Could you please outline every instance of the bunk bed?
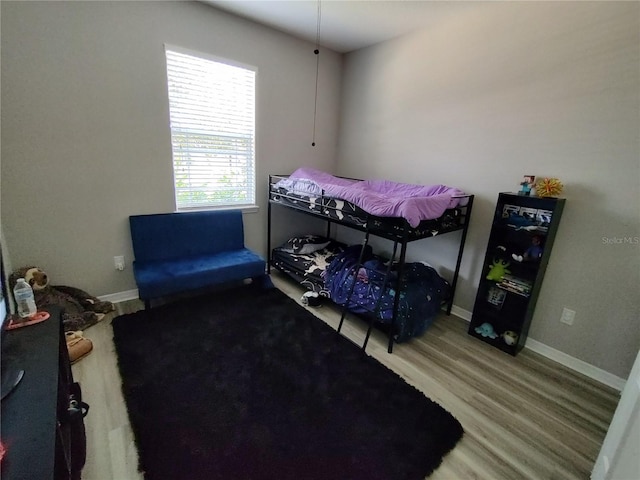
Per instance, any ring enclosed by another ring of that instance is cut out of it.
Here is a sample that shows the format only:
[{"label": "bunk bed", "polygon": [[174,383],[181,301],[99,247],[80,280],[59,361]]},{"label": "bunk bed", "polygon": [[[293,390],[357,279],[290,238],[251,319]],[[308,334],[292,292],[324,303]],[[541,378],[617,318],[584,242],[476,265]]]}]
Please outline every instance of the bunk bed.
[{"label": "bunk bed", "polygon": [[[343,307],[338,332],[340,332],[348,311],[361,315],[370,322],[362,348],[365,349],[373,326],[379,326],[388,333],[388,352],[392,353],[394,342],[401,342],[424,332],[443,305],[450,315],[474,198],[458,189],[440,185],[422,186],[386,181],[371,181],[335,176],[310,168],[301,168],[289,175],[270,175],[268,189],[268,269],[273,267],[291,277],[309,290],[315,291]],[[450,282],[445,280],[430,266],[418,262],[406,263],[407,245],[411,242],[457,231],[461,232],[456,265]],[[308,235],[292,238],[287,242],[272,249],[272,206],[282,207],[326,220],[327,224],[326,236]],[[332,239],[332,225],[341,225],[364,233],[363,244],[349,246]],[[389,259],[384,259],[374,254],[369,243],[371,235],[393,241],[393,251]]]}]

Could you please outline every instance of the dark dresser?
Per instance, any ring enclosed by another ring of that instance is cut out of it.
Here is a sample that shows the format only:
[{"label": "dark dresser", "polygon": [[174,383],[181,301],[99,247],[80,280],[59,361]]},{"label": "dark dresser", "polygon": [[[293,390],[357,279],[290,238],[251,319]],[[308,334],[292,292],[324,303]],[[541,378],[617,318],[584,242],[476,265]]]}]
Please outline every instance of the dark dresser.
[{"label": "dark dresser", "polygon": [[[74,383],[61,320],[61,310],[55,306],[46,309],[51,317],[41,323],[3,332],[1,357],[3,396],[1,407],[1,424],[0,437],[6,450],[0,467],[2,480],[80,479],[86,456],[86,439],[83,418],[89,407],[82,403],[79,385]],[[25,372],[18,384],[6,395],[20,369]]]}]

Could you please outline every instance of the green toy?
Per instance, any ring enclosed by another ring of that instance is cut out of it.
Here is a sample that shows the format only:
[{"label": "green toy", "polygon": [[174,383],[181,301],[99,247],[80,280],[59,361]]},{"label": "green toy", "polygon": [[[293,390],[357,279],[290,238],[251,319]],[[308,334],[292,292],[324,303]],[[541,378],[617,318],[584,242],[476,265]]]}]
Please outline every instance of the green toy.
[{"label": "green toy", "polygon": [[511,264],[501,259],[499,260],[494,259],[493,263],[490,268],[490,270],[486,278],[486,279],[494,281],[501,281],[504,275],[511,273],[507,268]]}]

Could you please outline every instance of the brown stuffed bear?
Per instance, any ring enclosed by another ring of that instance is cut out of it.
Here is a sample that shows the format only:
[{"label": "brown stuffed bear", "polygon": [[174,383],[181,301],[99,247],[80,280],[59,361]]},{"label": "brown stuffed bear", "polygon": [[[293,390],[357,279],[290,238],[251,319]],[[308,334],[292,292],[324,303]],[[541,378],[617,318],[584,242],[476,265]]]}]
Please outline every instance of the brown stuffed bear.
[{"label": "brown stuffed bear", "polygon": [[50,305],[59,306],[63,308],[62,318],[65,331],[74,331],[83,330],[95,324],[104,318],[104,314],[114,310],[114,305],[110,302],[101,300],[77,288],[65,286],[53,286],[49,285],[47,273],[35,266],[27,266],[13,272],[8,279],[12,290],[19,278],[24,278],[32,286],[36,306],[40,309]]}]

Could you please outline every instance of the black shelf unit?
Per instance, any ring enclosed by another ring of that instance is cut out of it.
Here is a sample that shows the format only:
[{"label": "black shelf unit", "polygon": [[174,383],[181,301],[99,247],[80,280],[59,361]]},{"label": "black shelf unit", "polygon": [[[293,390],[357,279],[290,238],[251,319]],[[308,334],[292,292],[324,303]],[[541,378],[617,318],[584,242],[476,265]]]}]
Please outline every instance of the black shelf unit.
[{"label": "black shelf unit", "polygon": [[565,204],[565,198],[525,196],[512,193],[500,193],[496,205],[492,227],[484,260],[483,268],[468,333],[514,356],[524,347],[535,308]]}]

